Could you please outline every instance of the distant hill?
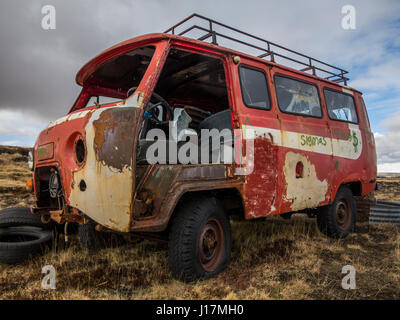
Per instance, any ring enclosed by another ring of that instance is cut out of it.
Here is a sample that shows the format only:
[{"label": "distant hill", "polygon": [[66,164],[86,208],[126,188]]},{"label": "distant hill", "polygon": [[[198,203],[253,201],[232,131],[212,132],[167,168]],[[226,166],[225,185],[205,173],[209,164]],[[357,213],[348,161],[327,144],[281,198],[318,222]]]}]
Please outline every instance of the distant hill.
[{"label": "distant hill", "polygon": [[388,178],[389,177],[394,178],[398,178],[400,177],[400,173],[391,173],[379,172],[378,175],[379,178],[384,177]]},{"label": "distant hill", "polygon": [[28,156],[28,152],[33,148],[22,147],[14,146],[8,146],[0,145],[0,154],[20,154],[24,156]]}]

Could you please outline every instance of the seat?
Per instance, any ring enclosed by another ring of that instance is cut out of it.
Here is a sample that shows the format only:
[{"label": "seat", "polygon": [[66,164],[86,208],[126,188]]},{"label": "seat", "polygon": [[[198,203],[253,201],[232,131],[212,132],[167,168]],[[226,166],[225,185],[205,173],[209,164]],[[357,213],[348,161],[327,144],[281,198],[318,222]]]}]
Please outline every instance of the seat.
[{"label": "seat", "polygon": [[[226,163],[231,163],[233,160],[233,133],[231,115],[231,109],[227,109],[220,112],[216,113],[205,119],[200,123],[198,129],[198,133],[200,144],[200,150],[199,155],[204,152],[209,154],[209,161],[216,162],[220,162],[225,160]],[[220,140],[218,146],[212,143],[212,138],[213,137],[209,136],[208,146],[209,150],[206,150],[207,146],[206,142],[206,137],[201,135],[203,129],[211,130],[216,129],[221,133],[222,132],[224,134],[220,134]],[[231,153],[232,157],[231,159],[224,159],[224,148],[228,148]],[[230,131],[224,130],[226,129]]]},{"label": "seat", "polygon": [[202,129],[208,129],[210,130],[215,128],[221,131],[224,129],[229,129],[232,131],[231,109],[227,109],[220,112],[214,114],[204,119],[199,125],[198,132]]},{"label": "seat", "polygon": [[[197,162],[201,163],[201,158],[202,148],[206,147],[201,138],[201,130],[206,129],[211,130],[216,129],[220,132],[225,129],[229,129],[229,135],[220,136],[220,142],[217,147],[212,144],[212,137],[209,137],[209,150],[204,152],[209,152],[209,161],[212,160],[219,159],[223,162],[223,156],[222,147],[232,148],[233,144],[231,113],[230,108],[212,115],[200,122],[197,133],[199,138],[198,140],[200,144],[198,154],[199,158]],[[137,164],[143,164],[147,163],[146,156],[147,149],[155,142],[144,139],[140,139],[138,142],[137,157]],[[174,112],[174,121],[176,121],[178,132],[187,127],[187,119],[179,112]],[[169,141],[166,141],[166,158],[167,164],[169,157]],[[185,141],[178,141],[177,148],[178,149],[187,142]],[[175,139],[171,137],[173,141]]]}]

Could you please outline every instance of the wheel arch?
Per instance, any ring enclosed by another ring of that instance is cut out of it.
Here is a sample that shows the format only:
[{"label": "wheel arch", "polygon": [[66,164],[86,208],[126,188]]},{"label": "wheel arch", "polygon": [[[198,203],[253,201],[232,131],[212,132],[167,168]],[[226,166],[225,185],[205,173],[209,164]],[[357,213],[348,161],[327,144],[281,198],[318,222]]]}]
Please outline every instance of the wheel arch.
[{"label": "wheel arch", "polygon": [[220,200],[223,207],[228,216],[237,216],[241,219],[244,219],[244,206],[242,197],[240,191],[235,187],[229,187],[231,188],[226,188],[207,190],[200,190],[196,191],[188,190],[182,193],[178,198],[175,205],[170,212],[167,228],[168,229],[174,216],[181,206],[182,206],[188,201],[199,199],[203,197],[214,198]]},{"label": "wheel arch", "polygon": [[331,201],[332,203],[335,198],[337,193],[342,186],[344,186],[348,188],[352,191],[354,197],[355,196],[361,196],[362,194],[362,185],[360,181],[351,181],[349,182],[344,182],[339,185],[336,189],[334,193],[332,195],[332,199]]}]

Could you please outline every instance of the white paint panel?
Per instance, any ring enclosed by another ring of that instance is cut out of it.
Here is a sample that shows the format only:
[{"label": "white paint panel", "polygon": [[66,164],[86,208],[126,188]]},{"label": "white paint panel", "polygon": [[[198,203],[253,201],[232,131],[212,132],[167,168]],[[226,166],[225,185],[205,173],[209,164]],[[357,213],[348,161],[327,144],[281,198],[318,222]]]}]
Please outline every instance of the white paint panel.
[{"label": "white paint panel", "polygon": [[[354,160],[360,157],[362,150],[362,137],[358,125],[353,124],[349,124],[350,134],[351,139],[345,140],[333,139],[329,137],[316,136],[298,132],[287,131],[255,126],[245,125],[242,126],[243,134],[244,139],[254,139],[255,137],[264,136],[268,138],[272,138],[275,145],[281,146],[294,149],[328,155],[332,155]],[[310,145],[303,141],[308,137],[317,143],[316,144]]]},{"label": "white paint panel", "polygon": [[[81,169],[73,173],[73,178],[74,186],[71,190],[69,199],[71,206],[76,207],[96,222],[104,226],[117,231],[125,232],[129,231],[130,225],[130,207],[132,192],[133,173],[131,167],[124,167],[122,171],[113,168],[97,161],[94,149],[94,144],[95,132],[93,122],[99,118],[102,112],[108,109],[117,107],[110,107],[95,110],[85,128],[86,134],[87,158],[85,166]],[[86,182],[87,188],[83,193],[79,188],[79,184],[81,180]]]}]

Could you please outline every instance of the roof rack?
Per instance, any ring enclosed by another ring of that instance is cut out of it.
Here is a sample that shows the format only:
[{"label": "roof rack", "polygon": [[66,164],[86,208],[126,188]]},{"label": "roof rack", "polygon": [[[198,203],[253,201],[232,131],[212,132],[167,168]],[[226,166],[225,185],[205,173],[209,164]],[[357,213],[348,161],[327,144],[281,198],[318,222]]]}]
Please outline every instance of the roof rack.
[{"label": "roof rack", "polygon": [[[348,74],[348,71],[303,54],[240,30],[226,25],[195,13],[163,32],[181,36],[186,35],[192,31],[196,30],[202,35],[195,39],[203,41],[209,40],[217,45],[218,37],[225,39],[250,48],[258,53],[256,57],[263,58],[269,58],[271,62],[276,62],[276,58],[280,58],[289,62],[289,64],[296,64],[302,67],[299,71],[310,72],[316,76],[318,72],[325,79],[346,85],[349,79],[344,75]],[[207,22],[207,27],[196,25],[196,18],[201,20],[201,23]],[[186,23],[186,29],[180,32],[176,29],[182,29]],[[226,31],[234,34],[232,35],[225,35]],[[188,23],[194,23],[188,27]],[[244,40],[240,39],[241,36]]]}]

